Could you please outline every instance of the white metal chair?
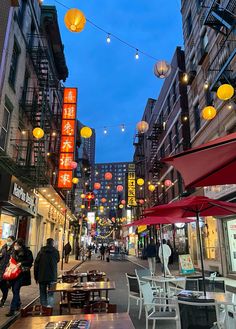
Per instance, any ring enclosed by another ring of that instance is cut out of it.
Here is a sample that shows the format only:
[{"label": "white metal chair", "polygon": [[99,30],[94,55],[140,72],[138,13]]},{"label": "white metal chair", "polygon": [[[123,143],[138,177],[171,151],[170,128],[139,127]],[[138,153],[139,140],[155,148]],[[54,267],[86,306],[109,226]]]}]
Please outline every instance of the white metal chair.
[{"label": "white metal chair", "polygon": [[180,322],[179,310],[178,306],[177,299],[161,297],[156,297],[153,295],[153,291],[151,286],[150,283],[145,283],[141,285],[145,309],[146,321],[146,329],[148,329],[149,320],[153,320],[153,329],[155,329],[156,324],[156,320],[175,321],[176,323],[176,329],[181,329]]},{"label": "white metal chair", "polygon": [[138,302],[139,304],[139,319],[141,318],[142,308],[142,301],[143,299],[141,291],[139,287],[139,284],[138,279],[136,275],[131,275],[126,273],[127,284],[128,288],[128,302],[127,313],[129,313],[131,299],[135,300],[138,306]]}]

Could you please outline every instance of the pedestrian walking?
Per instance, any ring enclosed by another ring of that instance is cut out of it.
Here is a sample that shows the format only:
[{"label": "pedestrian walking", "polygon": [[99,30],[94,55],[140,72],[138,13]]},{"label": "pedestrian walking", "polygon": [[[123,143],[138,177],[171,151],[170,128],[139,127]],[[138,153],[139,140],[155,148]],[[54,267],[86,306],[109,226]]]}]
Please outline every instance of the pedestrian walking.
[{"label": "pedestrian walking", "polygon": [[72,249],[72,248],[69,241],[68,241],[64,247],[65,262],[66,263],[70,262],[69,261],[69,254],[71,253]]},{"label": "pedestrian walking", "polygon": [[157,251],[156,246],[153,239],[151,239],[150,242],[147,247],[146,250],[147,259],[148,259],[149,268],[152,274],[155,275],[156,267],[156,259]]},{"label": "pedestrian walking", "polygon": [[171,244],[170,240],[167,240],[167,244],[170,248],[171,250],[171,254],[169,258],[169,264],[173,264],[174,262],[174,250]]},{"label": "pedestrian walking", "polygon": [[159,249],[159,257],[163,266],[164,273],[171,276],[171,274],[168,267],[169,259],[169,258],[171,255],[171,250],[167,243],[165,239],[163,239],[162,242],[162,244]]},{"label": "pedestrian walking", "polygon": [[105,246],[102,244],[100,248],[101,261],[102,260],[104,260],[105,250]]},{"label": "pedestrian walking", "polygon": [[54,240],[51,238],[47,238],[46,246],[42,247],[37,256],[35,260],[34,267],[34,276],[36,283],[39,283],[40,297],[40,301],[41,305],[48,307],[53,307],[54,303],[54,296],[53,292],[47,292],[57,280],[57,264],[60,260],[60,256],[58,250],[54,246]]},{"label": "pedestrian walking", "polygon": [[0,307],[3,307],[8,295],[8,290],[9,290],[7,281],[3,279],[3,275],[9,262],[10,258],[11,254],[12,255],[15,238],[14,236],[9,236],[7,239],[7,240],[6,244],[4,244],[0,251],[0,288],[2,292],[2,297],[0,303]]},{"label": "pedestrian walking", "polygon": [[33,257],[32,253],[29,248],[26,247],[23,239],[19,238],[14,244],[13,251],[11,256],[16,263],[16,265],[20,270],[20,272],[18,276],[13,280],[9,281],[12,289],[13,297],[13,298],[10,305],[10,309],[8,314],[5,315],[9,317],[14,315],[16,311],[17,311],[21,308],[20,290],[22,286],[26,286],[31,285],[31,277],[30,268],[32,267],[33,261]]}]

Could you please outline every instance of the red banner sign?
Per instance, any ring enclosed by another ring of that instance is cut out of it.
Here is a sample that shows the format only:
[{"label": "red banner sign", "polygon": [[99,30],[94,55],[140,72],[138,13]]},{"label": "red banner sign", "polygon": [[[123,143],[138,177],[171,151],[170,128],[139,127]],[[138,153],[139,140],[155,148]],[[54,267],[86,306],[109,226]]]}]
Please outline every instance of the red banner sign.
[{"label": "red banner sign", "polygon": [[75,142],[76,120],[77,98],[77,88],[65,88],[64,91],[62,115],[61,136],[60,154],[59,161],[58,188],[67,189],[71,189],[72,187],[73,169],[70,162],[74,161]]}]

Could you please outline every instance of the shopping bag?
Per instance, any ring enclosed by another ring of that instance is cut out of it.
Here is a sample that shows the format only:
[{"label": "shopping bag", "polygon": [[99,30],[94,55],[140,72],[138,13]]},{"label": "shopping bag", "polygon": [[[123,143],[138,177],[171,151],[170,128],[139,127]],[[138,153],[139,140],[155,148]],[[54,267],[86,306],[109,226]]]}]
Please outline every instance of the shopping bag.
[{"label": "shopping bag", "polygon": [[6,280],[13,280],[17,278],[20,274],[21,273],[21,269],[17,266],[17,263],[15,259],[11,257],[10,260],[9,264],[5,270],[4,274],[3,275],[3,279]]}]

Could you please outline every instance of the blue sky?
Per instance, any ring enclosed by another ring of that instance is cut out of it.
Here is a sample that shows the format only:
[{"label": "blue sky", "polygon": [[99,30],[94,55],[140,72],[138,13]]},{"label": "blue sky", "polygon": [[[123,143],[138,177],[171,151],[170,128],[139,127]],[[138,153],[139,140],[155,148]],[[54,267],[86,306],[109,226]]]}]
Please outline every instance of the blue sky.
[{"label": "blue sky", "polygon": [[[52,0],[44,0],[44,4],[55,4],[57,8],[60,28],[65,49],[66,58],[69,71],[69,77],[65,85],[78,87],[78,117],[81,122],[96,129],[96,162],[131,161],[133,156],[133,141],[136,124],[141,118],[148,98],[157,98],[162,82],[155,77],[153,73],[154,60],[144,57],[141,53],[138,61],[134,59],[135,51],[112,39],[110,44],[106,44],[106,35],[87,23],[84,30],[79,34],[69,32],[64,25],[64,16],[67,10]],[[60,2],[71,8],[77,8],[83,11],[86,17],[109,32],[113,33],[140,49],[159,59],[165,59],[170,61],[176,46],[183,44],[182,37],[180,6],[180,0],[80,0],[60,0]],[[123,123],[126,127],[125,133],[121,133],[119,127]],[[103,135],[103,129],[105,125],[108,129],[108,135]]]}]

